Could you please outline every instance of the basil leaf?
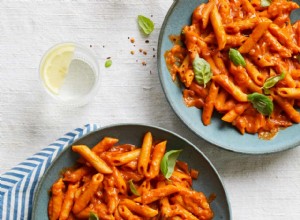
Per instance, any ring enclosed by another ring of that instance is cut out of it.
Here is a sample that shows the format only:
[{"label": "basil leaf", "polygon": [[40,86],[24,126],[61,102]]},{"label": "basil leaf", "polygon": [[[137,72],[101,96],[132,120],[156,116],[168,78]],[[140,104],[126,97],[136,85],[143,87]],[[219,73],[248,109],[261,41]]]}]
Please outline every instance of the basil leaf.
[{"label": "basil leaf", "polygon": [[96,216],[98,215],[92,212],[90,212],[89,217],[89,219],[87,220],[99,220],[98,216]]},{"label": "basil leaf", "polygon": [[165,178],[169,179],[172,175],[176,162],[177,159],[182,150],[172,150],[166,153],[165,154],[162,159],[160,167],[161,171]]},{"label": "basil leaf", "polygon": [[133,194],[137,196],[141,196],[140,195],[137,190],[134,184],[132,179],[128,181],[130,189]]},{"label": "basil leaf", "polygon": [[205,85],[203,86],[205,87],[207,83],[211,80],[212,76],[212,73],[210,65],[207,61],[199,57],[199,55],[197,55],[194,60],[192,66],[193,64],[193,68],[195,76],[196,81],[201,85]]},{"label": "basil leaf", "polygon": [[270,6],[270,5],[272,2],[272,0],[261,0],[261,5],[262,7],[266,7]]},{"label": "basil leaf", "polygon": [[138,15],[138,22],[139,26],[143,31],[145,34],[149,35],[154,29],[154,24],[152,20],[142,15]]},{"label": "basil leaf", "polygon": [[273,104],[272,100],[268,97],[262,94],[258,93],[255,92],[255,93],[250,94],[247,96],[248,100],[252,103],[253,107],[258,110],[261,114],[266,115],[270,115],[272,112],[274,107]]},{"label": "basil leaf", "polygon": [[234,63],[235,66],[239,66],[240,65],[244,67],[246,66],[246,63],[243,57],[239,51],[235,49],[230,48],[229,52],[229,56],[230,60]]},{"label": "basil leaf", "polygon": [[105,66],[107,68],[109,68],[112,64],[112,60],[108,59],[107,61],[106,59]]},{"label": "basil leaf", "polygon": [[264,83],[263,88],[265,94],[270,94],[270,93],[269,89],[275,86],[280,80],[284,79],[285,75],[285,73],[283,72],[279,75],[268,78]]}]

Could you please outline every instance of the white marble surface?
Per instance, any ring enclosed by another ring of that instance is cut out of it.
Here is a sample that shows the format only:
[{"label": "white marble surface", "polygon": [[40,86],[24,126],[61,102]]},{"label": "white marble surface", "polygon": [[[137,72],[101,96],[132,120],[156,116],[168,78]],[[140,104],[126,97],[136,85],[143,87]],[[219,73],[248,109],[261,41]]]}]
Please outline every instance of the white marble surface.
[{"label": "white marble surface", "polygon": [[[103,125],[131,122],[157,125],[174,131],[189,139],[201,149],[213,163],[221,175],[231,200],[233,219],[238,220],[258,219],[269,220],[300,220],[300,147],[287,151],[271,155],[253,156],[232,153],[215,147],[197,137],[176,117],[166,100],[160,85],[157,71],[155,53],[160,26],[172,0],[139,0],[57,1],[0,1],[0,159],[0,173],[4,172],[47,145],[66,132],[87,123],[97,123]],[[92,44],[92,49],[97,54],[101,68],[101,87],[94,101],[86,106],[79,108],[67,108],[56,103],[44,93],[38,79],[38,67],[42,54],[52,45],[64,41],[71,41],[78,42],[88,47]],[[145,39],[140,33],[137,26],[136,18],[139,13],[148,16],[153,15],[152,19],[155,23],[155,30],[148,39],[150,43],[145,43]],[[111,68],[105,70],[104,65],[106,57],[112,57],[113,63]],[[137,52],[140,48],[148,51],[147,56]],[[134,37],[136,41],[133,46],[127,37]],[[146,66],[141,65],[142,61],[148,62]],[[135,55],[130,54],[131,49],[135,51]]]}]

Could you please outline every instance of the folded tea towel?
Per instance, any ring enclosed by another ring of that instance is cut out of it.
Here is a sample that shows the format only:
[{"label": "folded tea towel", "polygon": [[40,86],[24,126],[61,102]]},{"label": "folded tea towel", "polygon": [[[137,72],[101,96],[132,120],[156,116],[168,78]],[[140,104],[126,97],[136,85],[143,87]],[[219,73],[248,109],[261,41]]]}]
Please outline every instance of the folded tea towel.
[{"label": "folded tea towel", "polygon": [[72,143],[82,136],[98,129],[98,125],[94,124],[88,124],[81,128],[76,128],[74,131],[67,133],[56,141],[48,146],[7,172],[0,175],[0,220],[30,220],[34,193],[39,181],[51,163],[64,148]]}]

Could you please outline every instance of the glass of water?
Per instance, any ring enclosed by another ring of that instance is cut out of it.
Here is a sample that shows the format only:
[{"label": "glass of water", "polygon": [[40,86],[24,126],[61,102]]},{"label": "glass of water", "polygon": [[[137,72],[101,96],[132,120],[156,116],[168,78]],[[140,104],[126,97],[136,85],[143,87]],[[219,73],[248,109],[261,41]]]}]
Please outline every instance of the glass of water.
[{"label": "glass of water", "polygon": [[76,106],[81,106],[87,104],[95,95],[99,87],[100,80],[99,77],[99,64],[93,52],[88,48],[76,43],[62,43],[54,46],[46,52],[41,61],[39,69],[40,76],[43,86],[47,92],[49,94],[57,100],[64,103]]}]

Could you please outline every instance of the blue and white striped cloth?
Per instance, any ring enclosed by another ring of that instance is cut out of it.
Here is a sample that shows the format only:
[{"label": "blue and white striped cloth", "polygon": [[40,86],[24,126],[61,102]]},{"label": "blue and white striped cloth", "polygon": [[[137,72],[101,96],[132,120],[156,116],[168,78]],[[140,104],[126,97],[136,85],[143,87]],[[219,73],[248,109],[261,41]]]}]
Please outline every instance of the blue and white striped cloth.
[{"label": "blue and white striped cloth", "polygon": [[98,129],[98,126],[94,124],[88,124],[81,128],[77,128],[73,131],[66,134],[50,145],[18,165],[0,176],[0,220],[30,220],[31,216],[33,197],[37,184],[44,173],[51,163],[64,148],[86,134]]}]

